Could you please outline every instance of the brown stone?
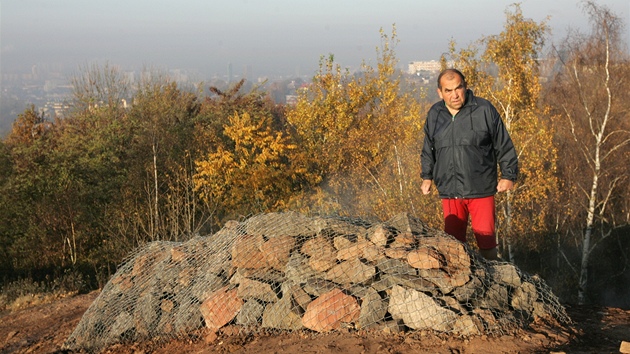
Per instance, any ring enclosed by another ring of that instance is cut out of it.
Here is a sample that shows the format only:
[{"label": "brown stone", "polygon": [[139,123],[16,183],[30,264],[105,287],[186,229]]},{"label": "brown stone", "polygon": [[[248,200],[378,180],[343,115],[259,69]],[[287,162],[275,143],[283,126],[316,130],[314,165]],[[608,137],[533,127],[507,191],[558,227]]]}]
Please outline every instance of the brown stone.
[{"label": "brown stone", "polygon": [[408,232],[405,232],[395,236],[394,241],[388,246],[391,248],[410,248],[415,246],[416,244],[416,239],[412,234]]},{"label": "brown stone", "polygon": [[416,269],[409,265],[407,262],[400,259],[390,258],[384,258],[377,261],[376,265],[379,271],[384,274],[388,274],[403,275],[401,274],[417,276],[418,273]]},{"label": "brown stone", "polygon": [[416,275],[409,275],[403,274],[397,275],[389,274],[381,275],[381,279],[371,284],[372,287],[378,291],[386,291],[390,289],[395,285],[399,285],[404,287],[434,294],[438,293],[436,286],[432,283]]},{"label": "brown stone", "polygon": [[383,224],[378,224],[368,229],[367,233],[367,237],[374,245],[379,246],[384,246],[388,244],[389,239],[393,238],[392,234]]},{"label": "brown stone", "polygon": [[369,245],[364,249],[363,250],[363,258],[370,262],[376,262],[380,260],[381,259],[385,258],[384,250],[380,247],[375,245]]},{"label": "brown stone", "polygon": [[187,259],[188,255],[183,246],[179,246],[177,247],[173,247],[170,251],[171,257],[171,261],[174,263],[179,263]]},{"label": "brown stone", "polygon": [[452,297],[448,296],[443,296],[441,297],[433,297],[437,299],[438,299],[444,304],[443,306],[454,311],[458,313],[466,313],[467,309],[456,299]]},{"label": "brown stone", "polygon": [[465,273],[461,272],[450,274],[442,269],[418,269],[419,275],[426,280],[427,280],[434,284],[441,289],[442,294],[448,294],[452,292],[455,288],[462,286],[467,283],[470,279],[469,275]]},{"label": "brown stone", "polygon": [[468,315],[460,315],[456,320],[453,326],[453,332],[457,333],[463,336],[469,336],[478,335],[482,333],[479,327],[479,322],[476,317]]},{"label": "brown stone", "polygon": [[261,251],[266,262],[267,266],[279,270],[283,270],[289,259],[291,251],[295,245],[295,238],[290,236],[278,236],[270,239],[261,246]]},{"label": "brown stone", "polygon": [[352,323],[356,321],[360,313],[360,308],[355,298],[345,294],[340,289],[335,289],[320,296],[308,305],[307,310],[302,319],[302,323],[305,327],[318,332],[325,332],[341,328],[342,323]]},{"label": "brown stone", "polygon": [[172,316],[162,316],[159,321],[157,325],[155,330],[160,332],[161,333],[165,334],[169,334],[173,333],[173,321]]},{"label": "brown stone", "polygon": [[534,304],[538,298],[537,290],[534,284],[527,282],[523,282],[519,287],[515,289],[512,295],[511,304],[514,309],[529,312],[533,311]]},{"label": "brown stone", "polygon": [[506,286],[496,283],[490,286],[486,291],[483,298],[481,298],[478,305],[483,308],[494,309],[502,312],[508,310],[509,306],[509,292]]},{"label": "brown stone", "polygon": [[266,263],[263,254],[260,249],[264,241],[262,234],[254,236],[250,235],[244,235],[237,239],[232,249],[232,263],[233,267],[254,268],[266,268]]},{"label": "brown stone", "polygon": [[360,237],[364,234],[366,229],[362,226],[353,224],[344,220],[333,218],[325,218],[317,219],[317,217],[315,221],[319,224],[318,232],[321,233],[331,234],[351,237]]},{"label": "brown stone", "polygon": [[434,249],[443,257],[447,268],[450,269],[449,273],[458,272],[462,271],[468,273],[470,273],[471,262],[470,257],[462,243],[450,235],[440,235],[432,237],[422,237],[420,240],[421,245],[432,247]]},{"label": "brown stone", "polygon": [[347,260],[355,258],[363,258],[364,250],[368,248],[371,244],[370,242],[366,241],[361,241],[354,243],[352,243],[345,248],[338,250],[336,258],[339,260]]},{"label": "brown stone", "polygon": [[430,268],[432,269],[419,269],[420,275],[433,282],[441,288],[443,288],[443,293],[449,293],[453,287],[458,287],[467,283],[472,276],[470,256],[461,242],[449,235],[440,235],[442,234],[430,237],[421,237],[419,241],[421,246],[428,247],[436,251],[432,256],[438,259],[440,263],[440,269]]},{"label": "brown stone", "polygon": [[135,260],[133,264],[131,275],[135,277],[142,277],[146,274],[152,274],[154,270],[155,265],[165,260],[168,256],[167,250],[162,243],[158,242],[152,242],[143,249],[142,253],[137,255]]},{"label": "brown stone", "polygon": [[429,230],[428,226],[424,222],[417,218],[405,212],[398,214],[386,222],[386,224],[395,228],[401,232],[405,232],[417,234],[422,234]]},{"label": "brown stone", "polygon": [[384,253],[386,257],[397,259],[407,259],[408,254],[409,252],[407,249],[403,248],[386,248]]},{"label": "brown stone", "polygon": [[204,337],[204,341],[206,344],[210,344],[214,342],[218,339],[218,333],[215,331],[211,331]]},{"label": "brown stone", "polygon": [[513,264],[507,263],[502,264],[496,264],[491,266],[491,273],[493,277],[496,282],[514,287],[521,287],[521,279],[516,268]]},{"label": "brown stone", "polygon": [[133,283],[132,278],[129,274],[124,274],[114,275],[110,281],[111,283],[115,285],[119,288],[120,292],[126,292],[130,290],[134,285],[134,281]]},{"label": "brown stone", "polygon": [[258,279],[256,280],[264,281],[270,283],[280,283],[286,280],[286,276],[280,272],[270,269],[264,269],[262,268],[258,269],[238,268],[234,273],[230,279],[229,283],[232,285],[239,285],[243,278]]},{"label": "brown stone", "polygon": [[306,255],[311,257],[316,256],[322,253],[327,253],[334,254],[335,252],[334,248],[326,238],[322,237],[316,237],[308,240],[303,244],[301,248],[301,252]]},{"label": "brown stone", "polygon": [[303,255],[298,252],[293,252],[285,268],[284,273],[288,281],[290,281],[293,283],[303,283],[309,278],[316,276],[317,272],[308,264],[310,260],[309,258]]},{"label": "brown stone", "polygon": [[429,247],[424,247],[422,246],[417,249],[410,251],[407,256],[407,260],[410,265],[415,268],[422,269],[435,269],[440,268],[439,256],[435,250]]},{"label": "brown stone", "polygon": [[[261,317],[265,307],[256,300],[250,300],[245,302],[236,317],[236,323],[240,325],[250,326],[258,324],[260,316]],[[225,333],[225,331],[222,332]]]},{"label": "brown stone", "polygon": [[242,278],[239,285],[237,289],[237,296],[241,299],[248,300],[252,299],[256,299],[260,300],[264,302],[276,302],[278,299],[277,295],[272,288],[270,284],[255,280],[246,278]]},{"label": "brown stone", "polygon": [[290,291],[293,298],[298,305],[305,311],[308,305],[312,300],[311,298],[302,287],[298,285],[295,285],[290,288]]},{"label": "brown stone", "polygon": [[316,237],[305,242],[301,249],[304,254],[310,256],[309,263],[308,263],[311,268],[319,272],[325,272],[336,264],[336,253],[332,245],[324,237]]},{"label": "brown stone", "polygon": [[237,289],[228,290],[228,287],[223,287],[215,292],[200,305],[200,311],[204,319],[207,328],[216,331],[231,321],[240,310],[243,305],[243,301],[237,297]]},{"label": "brown stone", "polygon": [[338,236],[333,239],[333,245],[336,250],[341,250],[351,246],[351,245],[355,243],[347,238],[348,237],[342,236]]},{"label": "brown stone", "polygon": [[241,329],[237,326],[233,325],[227,325],[221,329],[221,334],[225,335],[226,336],[234,336],[239,334]]},{"label": "brown stone", "polygon": [[292,211],[285,212],[275,212],[262,214],[251,217],[243,223],[243,229],[249,234],[257,234],[266,236],[269,239],[282,236],[289,236],[294,237],[301,236],[310,236],[314,234],[317,227],[314,220],[302,214]]},{"label": "brown stone", "polygon": [[309,278],[303,286],[303,290],[309,294],[313,296],[318,297],[325,293],[337,288],[337,284],[330,281],[324,279],[314,278]]},{"label": "brown stone", "polygon": [[373,266],[367,265],[360,261],[359,259],[355,258],[336,265],[326,273],[326,279],[330,280],[339,284],[354,284],[363,283],[373,278],[376,273],[376,268]]},{"label": "brown stone", "polygon": [[119,313],[116,317],[114,322],[111,326],[109,335],[114,336],[112,337],[117,337],[121,335],[128,330],[132,328],[134,323],[133,318],[128,312],[124,311]]},{"label": "brown stone", "polygon": [[333,267],[336,263],[334,255],[326,255],[319,256],[315,256],[310,258],[308,264],[312,269],[318,272],[324,272],[328,270]]},{"label": "brown stone", "polygon": [[478,317],[483,325],[489,329],[493,329],[498,327],[498,322],[494,314],[488,309],[476,308],[472,310],[472,313]]},{"label": "brown stone", "polygon": [[163,312],[169,313],[173,310],[174,306],[174,304],[172,300],[167,299],[163,299],[160,304],[160,307]]}]

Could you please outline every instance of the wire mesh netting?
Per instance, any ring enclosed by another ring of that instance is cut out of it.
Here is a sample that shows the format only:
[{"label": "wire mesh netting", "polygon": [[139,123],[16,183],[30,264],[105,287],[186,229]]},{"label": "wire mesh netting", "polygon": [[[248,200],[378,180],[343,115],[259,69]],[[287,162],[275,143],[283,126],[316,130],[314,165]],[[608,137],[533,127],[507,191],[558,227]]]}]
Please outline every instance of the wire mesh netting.
[{"label": "wire mesh netting", "polygon": [[185,242],[153,242],[137,249],[126,259],[85,313],[63,348],[97,351],[118,342],[142,341],[151,338],[173,338],[204,328],[216,332],[229,325],[244,331],[298,331],[328,332],[343,328],[401,331],[428,330],[461,336],[485,334],[502,334],[528,325],[537,318],[553,319],[557,324],[569,324],[571,320],[555,295],[541,278],[524,273],[511,263],[486,261],[465,245],[440,230],[430,228],[420,220],[404,213],[384,222],[374,223],[342,217],[310,217],[294,212],[260,214],[240,222],[230,220],[218,233],[205,237],[196,237]]}]

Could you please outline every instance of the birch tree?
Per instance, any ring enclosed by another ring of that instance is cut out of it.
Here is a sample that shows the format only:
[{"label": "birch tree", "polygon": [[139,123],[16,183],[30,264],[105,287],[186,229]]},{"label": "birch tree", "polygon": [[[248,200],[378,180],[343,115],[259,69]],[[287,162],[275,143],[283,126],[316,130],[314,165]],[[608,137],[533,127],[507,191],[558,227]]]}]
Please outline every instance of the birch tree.
[{"label": "birch tree", "polygon": [[564,160],[561,167],[566,189],[564,196],[567,206],[565,213],[573,213],[576,221],[570,225],[566,233],[580,245],[579,267],[575,267],[578,273],[578,303],[586,303],[589,280],[588,270],[593,250],[604,240],[611,235],[611,231],[628,220],[621,215],[626,201],[630,173],[627,162],[630,139],[627,104],[628,100],[627,81],[630,73],[627,67],[627,55],[622,45],[622,21],[608,9],[589,1],[583,4],[592,25],[592,32],[586,35],[573,31],[556,51],[560,70],[554,78],[550,94],[554,99],[554,110],[558,118],[555,122],[558,130],[558,139],[563,145]]},{"label": "birch tree", "polygon": [[[133,222],[137,230],[139,239],[154,240],[177,240],[198,230],[199,225],[192,216],[201,210],[195,207],[196,200],[192,193],[193,185],[192,179],[194,154],[194,147],[192,143],[194,132],[194,120],[199,110],[200,105],[195,94],[179,88],[175,82],[157,73],[147,72],[134,98],[134,103],[128,115],[134,131],[131,149],[133,153],[134,166],[130,167],[130,190],[143,190],[144,194],[142,198],[128,198],[135,203],[132,208],[138,216]],[[174,213],[172,207],[177,207],[181,214]]]}]

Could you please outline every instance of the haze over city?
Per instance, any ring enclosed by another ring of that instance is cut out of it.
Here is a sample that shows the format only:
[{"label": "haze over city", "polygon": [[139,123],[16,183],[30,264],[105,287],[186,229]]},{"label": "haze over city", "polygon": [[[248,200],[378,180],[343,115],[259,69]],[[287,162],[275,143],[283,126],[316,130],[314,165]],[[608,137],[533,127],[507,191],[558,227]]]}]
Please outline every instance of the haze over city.
[{"label": "haze over city", "polygon": [[[109,63],[120,66],[124,70],[137,70],[148,67],[186,70],[198,73],[200,79],[225,74],[230,64],[237,75],[246,70],[253,76],[296,75],[313,75],[321,57],[332,53],[340,65],[357,68],[363,60],[374,64],[380,40],[379,28],[390,34],[395,23],[399,41],[395,49],[402,68],[410,61],[436,59],[447,50],[451,38],[460,46],[466,46],[481,37],[500,33],[505,23],[505,12],[514,1],[481,0],[469,1],[366,0],[302,0],[298,1],[280,0],[255,1],[251,0],[187,0],[178,2],[149,0],[95,2],[79,0],[7,0],[0,2],[0,70],[2,74],[28,72],[36,65],[52,66],[64,71],[71,71],[90,63]],[[549,18],[553,41],[559,41],[571,28],[589,31],[588,19],[579,0],[524,0],[519,3],[524,16],[539,22]],[[628,24],[630,0],[601,0],[595,2],[606,6]],[[630,32],[626,27],[626,38]]]}]

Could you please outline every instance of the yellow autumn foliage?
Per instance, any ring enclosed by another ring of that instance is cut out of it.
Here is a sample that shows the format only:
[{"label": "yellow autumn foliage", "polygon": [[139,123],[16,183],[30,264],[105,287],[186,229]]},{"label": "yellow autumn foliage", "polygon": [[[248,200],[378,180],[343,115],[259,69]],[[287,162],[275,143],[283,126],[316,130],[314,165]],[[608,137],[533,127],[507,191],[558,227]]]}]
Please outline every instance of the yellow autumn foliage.
[{"label": "yellow autumn foliage", "polygon": [[[381,47],[377,49],[378,63],[376,68],[363,63],[360,72],[352,73],[334,62],[334,55],[321,59],[319,71],[315,76],[311,85],[300,92],[296,105],[286,111],[287,120],[296,133],[296,140],[306,153],[302,156],[309,161],[302,164],[312,166],[312,171],[318,172],[321,183],[303,194],[300,206],[302,210],[386,218],[393,213],[404,211],[419,214],[421,204],[435,204],[427,198],[421,199],[420,187],[420,144],[424,117],[426,110],[414,95],[423,96],[423,92],[401,90],[402,76],[396,68],[397,61],[393,48],[397,40],[395,26],[390,37],[381,30]],[[425,214],[432,217],[434,208]]]},{"label": "yellow autumn foliage", "polygon": [[262,211],[272,211],[280,208],[289,197],[292,190],[292,185],[302,170],[293,167],[289,159],[290,152],[296,148],[282,132],[272,131],[269,117],[263,116],[256,119],[248,113],[235,113],[229,118],[229,122],[224,128],[224,134],[232,144],[218,147],[215,152],[211,152],[203,159],[196,161],[196,173],[194,177],[195,186],[201,197],[207,203],[220,205],[221,210],[229,211],[232,216],[245,215]]}]

